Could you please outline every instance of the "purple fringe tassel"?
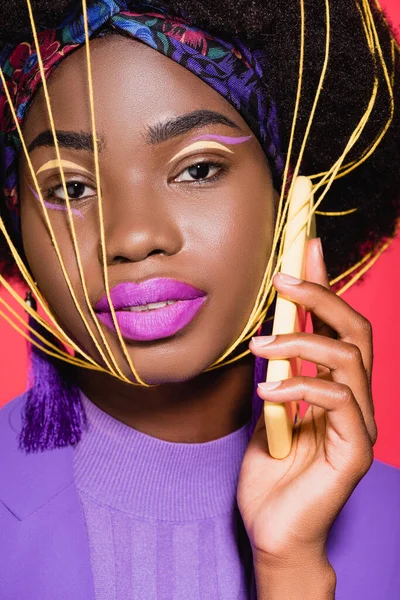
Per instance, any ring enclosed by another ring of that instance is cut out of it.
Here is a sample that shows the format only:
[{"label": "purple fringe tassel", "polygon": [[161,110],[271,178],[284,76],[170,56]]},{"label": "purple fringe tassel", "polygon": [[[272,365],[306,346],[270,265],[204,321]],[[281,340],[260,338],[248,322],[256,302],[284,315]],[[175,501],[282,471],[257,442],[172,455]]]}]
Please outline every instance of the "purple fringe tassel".
[{"label": "purple fringe tassel", "polygon": [[[31,359],[30,388],[27,393],[27,400],[24,408],[23,425],[19,438],[19,447],[28,453],[50,450],[76,444],[80,440],[83,430],[88,426],[80,395],[79,390],[73,383],[68,364],[47,355],[35,346],[31,345]],[[39,333],[54,344],[61,346],[56,339],[30,316],[29,324]]]}]

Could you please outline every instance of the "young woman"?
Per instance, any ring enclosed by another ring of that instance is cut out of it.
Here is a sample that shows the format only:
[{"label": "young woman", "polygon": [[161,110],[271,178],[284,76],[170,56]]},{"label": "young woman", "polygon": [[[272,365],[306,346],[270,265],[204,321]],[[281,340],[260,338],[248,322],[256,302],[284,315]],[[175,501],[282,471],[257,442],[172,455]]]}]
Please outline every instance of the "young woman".
[{"label": "young woman", "polygon": [[[51,336],[35,313],[33,296],[27,295],[34,372],[31,390],[2,409],[0,420],[0,595],[1,599],[150,599],[376,599],[395,600],[400,584],[398,564],[400,472],[372,458],[377,434],[371,395],[372,347],[370,324],[330,289],[329,280],[376,255],[396,228],[399,183],[398,50],[380,10],[373,1],[304,2],[283,7],[281,2],[228,3],[177,1],[154,4],[108,0],[85,3],[63,1],[27,3],[15,3],[0,10],[3,50],[0,60],[3,82],[0,107],[4,170],[2,277],[24,276],[39,301],[44,297],[55,320]],[[280,198],[296,174],[296,159],[301,157],[301,173],[310,177],[330,170],[361,123],[360,137],[335,173],[337,179],[321,205],[317,223],[318,238],[309,243],[305,281],[277,274],[272,281],[276,291],[313,313],[314,334],[267,335],[274,305],[266,298],[260,336],[241,336],[249,321],[257,323],[252,311],[266,272],[274,257]],[[261,407],[263,402],[307,401],[306,415],[295,424],[292,451],[282,461],[269,456]],[[265,384],[265,359],[299,357],[317,364],[318,375]],[[304,154],[301,148],[316,95],[320,98]],[[296,121],[300,133],[290,142],[298,89],[302,92]],[[60,338],[73,349],[60,363]],[[299,64],[303,56],[302,85],[298,88]],[[40,33],[36,41],[30,28],[32,19]],[[323,85],[319,85],[321,70],[327,70]]]}]

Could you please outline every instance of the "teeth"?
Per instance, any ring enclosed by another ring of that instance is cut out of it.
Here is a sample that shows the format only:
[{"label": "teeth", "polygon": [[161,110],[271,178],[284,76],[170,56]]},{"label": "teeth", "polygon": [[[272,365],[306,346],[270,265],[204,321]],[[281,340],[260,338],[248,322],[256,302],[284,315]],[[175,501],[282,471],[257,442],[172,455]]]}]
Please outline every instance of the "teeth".
[{"label": "teeth", "polygon": [[131,307],[126,308],[122,309],[125,311],[136,312],[140,312],[153,310],[157,309],[174,304],[178,301],[167,301],[165,302],[149,303],[149,304]]}]

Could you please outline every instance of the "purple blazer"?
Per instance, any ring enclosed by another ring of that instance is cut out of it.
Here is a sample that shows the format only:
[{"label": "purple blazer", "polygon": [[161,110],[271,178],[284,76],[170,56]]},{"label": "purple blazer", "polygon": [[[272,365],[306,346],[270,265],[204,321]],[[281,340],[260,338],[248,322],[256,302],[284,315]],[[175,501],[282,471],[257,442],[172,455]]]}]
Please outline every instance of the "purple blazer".
[{"label": "purple blazer", "polygon": [[[36,454],[27,455],[18,450],[17,436],[21,426],[21,410],[24,400],[23,395],[5,406],[0,412],[0,600],[95,600],[87,534],[82,510],[73,477],[72,447]],[[337,518],[331,530],[328,542],[328,557],[337,575],[336,600],[400,600],[400,470],[375,460],[370,470],[358,485]]]}]

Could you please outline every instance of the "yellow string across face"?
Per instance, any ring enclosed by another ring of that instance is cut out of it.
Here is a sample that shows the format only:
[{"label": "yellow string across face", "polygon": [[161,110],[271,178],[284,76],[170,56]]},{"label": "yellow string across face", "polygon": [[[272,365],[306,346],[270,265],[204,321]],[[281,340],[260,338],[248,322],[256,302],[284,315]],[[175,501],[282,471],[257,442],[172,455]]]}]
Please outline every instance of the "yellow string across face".
[{"label": "yellow string across face", "polygon": [[[111,309],[112,319],[124,357],[131,371],[131,378],[124,375],[122,366],[118,364],[90,302],[89,298],[63,169],[65,162],[61,158],[31,2],[27,0],[29,13],[56,156],[56,161],[52,161],[52,167],[58,166],[65,196],[69,225],[86,305],[91,317],[94,327],[88,321],[74,291],[61,254],[35,172],[33,168],[3,74],[0,68],[0,76],[38,197],[53,246],[74,304],[104,364],[99,364],[83,350],[62,330],[32,278],[6,230],[4,223],[0,217],[0,231],[4,234],[14,259],[26,284],[36,297],[47,318],[43,318],[27,306],[6,280],[0,274],[0,281],[15,301],[26,309],[30,316],[51,333],[64,345],[72,348],[76,355],[60,349],[28,326],[28,334],[23,329],[25,322],[5,300],[0,297],[0,303],[19,324],[0,308],[0,314],[22,335],[46,353],[77,366],[106,372],[129,384],[152,387],[141,379],[132,362],[121,332],[111,300],[106,259],[106,246],[95,112],[89,35],[86,0],[82,0],[91,126],[94,143],[94,161],[98,200],[98,210],[104,283],[107,298]],[[328,171],[308,176],[312,181],[316,180],[309,198],[310,202],[318,190],[324,189],[313,206],[309,220],[315,214],[340,217],[353,213],[357,209],[335,212],[326,212],[317,210],[336,179],[342,178],[365,162],[377,148],[394,119],[394,96],[393,92],[396,51],[396,41],[392,41],[392,63],[389,69],[386,64],[373,16],[368,0],[355,0],[360,16],[360,22],[374,65],[374,79],[369,102],[363,116],[357,124],[342,153]],[[292,169],[292,180],[288,187],[288,181],[302,95],[304,85],[305,35],[306,18],[304,0],[299,0],[301,28],[298,82],[294,113],[283,178],[282,188],[277,209],[276,223],[271,252],[259,291],[247,322],[240,335],[206,371],[225,366],[249,354],[249,349],[230,359],[231,354],[242,343],[250,339],[264,322],[275,295],[272,281],[282,262],[282,241],[286,226],[288,208],[296,178],[299,174],[308,139],[312,128],[329,65],[331,33],[330,0],[325,0],[325,14],[326,28],[325,53],[315,97],[296,162]],[[389,100],[389,113],[385,125],[368,148],[364,149],[358,159],[345,164],[346,158],[361,136],[370,118],[379,93],[387,93]],[[336,284],[344,278],[349,278],[341,293],[358,280],[373,264],[390,243],[389,240],[376,251],[370,253],[331,283]],[[379,68],[383,72],[386,90],[380,90],[378,72]],[[381,10],[378,1],[374,0],[377,8]]]}]

